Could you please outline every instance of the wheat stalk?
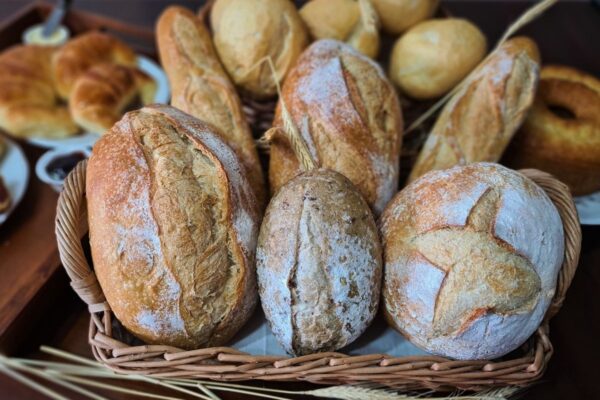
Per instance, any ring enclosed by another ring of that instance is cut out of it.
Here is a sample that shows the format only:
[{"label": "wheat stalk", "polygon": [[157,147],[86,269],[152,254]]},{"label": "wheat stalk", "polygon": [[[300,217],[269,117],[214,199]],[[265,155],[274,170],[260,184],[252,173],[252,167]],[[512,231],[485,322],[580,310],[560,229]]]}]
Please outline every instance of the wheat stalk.
[{"label": "wheat stalk", "polygon": [[[104,400],[104,398],[83,388],[79,385],[160,400],[182,400],[179,398],[159,395],[139,390],[130,389],[110,383],[99,382],[88,378],[98,378],[125,381],[140,381],[206,400],[220,400],[214,391],[232,392],[275,400],[290,400],[279,395],[307,396],[351,400],[397,400],[418,400],[428,394],[414,395],[404,394],[390,389],[353,385],[344,385],[328,387],[305,391],[292,391],[212,381],[185,379],[163,379],[134,374],[122,375],[106,368],[95,361],[53,348],[44,346],[40,349],[44,352],[77,363],[73,364],[59,362],[0,357],[0,370],[8,375],[56,400],[68,400],[68,398],[45,387],[17,372],[19,370],[39,377],[95,400]],[[435,398],[439,400],[507,400],[520,390],[514,387],[508,387],[479,392],[469,395],[454,395]],[[200,393],[190,389],[198,389]]]}]

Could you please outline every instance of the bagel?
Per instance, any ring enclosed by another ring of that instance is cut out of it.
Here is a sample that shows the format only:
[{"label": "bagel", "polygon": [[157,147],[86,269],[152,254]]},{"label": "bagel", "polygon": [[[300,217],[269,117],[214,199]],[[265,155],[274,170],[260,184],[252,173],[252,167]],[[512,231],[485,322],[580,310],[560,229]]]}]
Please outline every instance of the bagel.
[{"label": "bagel", "polygon": [[574,195],[584,195],[600,190],[600,80],[588,74],[570,67],[554,65],[544,67],[541,72],[539,88],[532,108],[524,124],[513,140],[505,156],[505,163],[514,168],[536,168],[549,172],[567,184]]}]

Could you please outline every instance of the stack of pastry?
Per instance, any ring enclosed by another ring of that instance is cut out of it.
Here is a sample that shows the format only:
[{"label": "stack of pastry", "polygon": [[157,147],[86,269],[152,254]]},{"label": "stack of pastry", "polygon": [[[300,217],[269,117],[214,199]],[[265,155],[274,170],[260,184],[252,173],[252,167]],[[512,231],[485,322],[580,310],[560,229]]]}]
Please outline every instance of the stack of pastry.
[{"label": "stack of pastry", "polygon": [[155,91],[155,82],[136,67],[136,57],[132,50],[115,38],[99,32],[92,32],[78,36],[61,47],[30,45],[19,45],[4,51],[0,56],[0,127],[12,135],[18,137],[31,137],[62,138],[74,135],[82,130],[101,134],[119,119],[125,109],[138,95],[144,104],[151,102]]}]

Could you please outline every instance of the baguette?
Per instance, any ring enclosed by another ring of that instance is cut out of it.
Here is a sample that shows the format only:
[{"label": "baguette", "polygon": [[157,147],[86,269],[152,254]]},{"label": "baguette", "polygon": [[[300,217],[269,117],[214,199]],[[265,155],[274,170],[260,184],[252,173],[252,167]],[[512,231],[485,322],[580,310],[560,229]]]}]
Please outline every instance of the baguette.
[{"label": "baguette", "polygon": [[266,192],[263,173],[251,132],[244,115],[241,102],[234,87],[222,66],[214,49],[210,35],[207,29],[191,11],[179,6],[170,6],[162,13],[157,23],[157,42],[161,62],[168,76],[172,92],[171,105],[199,119],[214,125],[223,139],[238,155],[248,171],[250,181],[259,202],[262,206],[266,201]]},{"label": "baguette", "polygon": [[497,162],[516,131],[520,126],[533,102],[538,83],[540,58],[536,44],[528,38],[518,37],[507,41],[476,69],[467,82],[446,104],[437,120],[418,157],[409,177],[409,183],[429,171],[448,168],[458,164],[464,164],[481,161]]}]

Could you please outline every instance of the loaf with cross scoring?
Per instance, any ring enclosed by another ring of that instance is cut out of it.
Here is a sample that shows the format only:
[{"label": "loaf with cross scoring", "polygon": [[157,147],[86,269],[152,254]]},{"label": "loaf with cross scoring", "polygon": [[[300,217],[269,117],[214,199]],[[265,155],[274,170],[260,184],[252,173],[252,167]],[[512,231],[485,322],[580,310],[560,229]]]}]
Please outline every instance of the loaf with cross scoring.
[{"label": "loaf with cross scoring", "polygon": [[445,170],[430,172],[408,186],[393,199],[382,214],[381,227],[384,249],[384,313],[387,320],[413,343],[431,353],[458,359],[491,359],[504,355],[524,343],[540,324],[555,292],[557,277],[564,255],[564,241],[562,224],[557,209],[542,189],[523,175],[499,165],[490,163],[476,163]]}]

